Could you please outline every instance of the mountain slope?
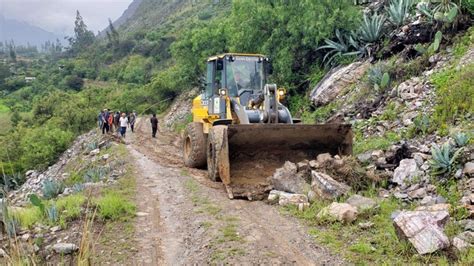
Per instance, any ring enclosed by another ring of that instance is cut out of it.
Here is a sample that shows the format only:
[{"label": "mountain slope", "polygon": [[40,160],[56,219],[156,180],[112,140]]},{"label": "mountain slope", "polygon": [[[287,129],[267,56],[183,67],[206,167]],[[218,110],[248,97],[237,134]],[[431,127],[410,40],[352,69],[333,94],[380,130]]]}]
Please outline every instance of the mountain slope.
[{"label": "mountain slope", "polygon": [[54,41],[57,39],[63,40],[63,37],[53,33],[45,30],[36,26],[31,25],[25,22],[21,22],[16,20],[7,19],[0,15],[0,41],[8,41],[12,40],[18,45],[25,45],[27,44],[39,46],[47,41]]}]

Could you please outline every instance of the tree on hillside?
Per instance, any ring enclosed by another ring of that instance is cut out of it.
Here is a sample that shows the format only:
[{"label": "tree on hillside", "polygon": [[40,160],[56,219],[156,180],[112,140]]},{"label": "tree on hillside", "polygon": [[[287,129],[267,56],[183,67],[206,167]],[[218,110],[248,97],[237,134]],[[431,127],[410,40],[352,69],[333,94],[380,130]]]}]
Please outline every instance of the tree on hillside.
[{"label": "tree on hillside", "polygon": [[10,45],[9,49],[9,53],[10,59],[14,62],[16,62],[16,54],[15,47],[12,45]]},{"label": "tree on hillside", "polygon": [[110,18],[108,19],[109,23],[109,28],[106,32],[109,43],[112,47],[117,47],[119,43],[119,34],[117,30],[115,28]]},{"label": "tree on hillside", "polygon": [[93,43],[95,37],[93,32],[87,29],[87,27],[83,20],[82,16],[81,16],[79,11],[77,9],[74,31],[74,37],[67,37],[68,42],[69,40],[70,45],[69,52],[73,54],[76,54],[82,51]]}]

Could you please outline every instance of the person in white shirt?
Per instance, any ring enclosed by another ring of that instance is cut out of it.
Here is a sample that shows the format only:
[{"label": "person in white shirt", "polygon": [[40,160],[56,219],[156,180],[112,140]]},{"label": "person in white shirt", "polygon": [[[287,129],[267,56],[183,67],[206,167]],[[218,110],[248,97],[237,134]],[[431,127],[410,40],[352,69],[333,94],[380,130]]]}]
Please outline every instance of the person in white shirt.
[{"label": "person in white shirt", "polygon": [[120,133],[122,137],[125,137],[126,130],[128,125],[128,118],[127,118],[125,113],[122,113],[120,119],[119,118],[120,128]]}]

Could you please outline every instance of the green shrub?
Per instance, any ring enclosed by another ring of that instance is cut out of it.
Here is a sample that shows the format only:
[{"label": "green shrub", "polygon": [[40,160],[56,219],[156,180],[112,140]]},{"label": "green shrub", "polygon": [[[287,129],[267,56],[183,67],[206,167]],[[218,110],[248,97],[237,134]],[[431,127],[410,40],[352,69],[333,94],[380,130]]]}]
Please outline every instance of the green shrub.
[{"label": "green shrub", "polygon": [[126,219],[135,214],[135,209],[136,209],[135,205],[131,202],[124,196],[115,192],[108,192],[102,197],[97,200],[98,212],[99,217],[105,219],[116,220],[124,218]]}]

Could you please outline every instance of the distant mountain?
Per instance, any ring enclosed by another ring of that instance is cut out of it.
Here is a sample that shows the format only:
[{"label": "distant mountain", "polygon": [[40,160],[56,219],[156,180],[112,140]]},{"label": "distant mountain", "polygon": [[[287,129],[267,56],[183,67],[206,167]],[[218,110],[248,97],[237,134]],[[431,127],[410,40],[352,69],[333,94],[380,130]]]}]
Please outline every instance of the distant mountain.
[{"label": "distant mountain", "polygon": [[55,42],[57,38],[62,42],[64,42],[64,37],[45,30],[36,26],[31,25],[27,23],[11,19],[8,19],[0,15],[0,41],[8,41],[13,40],[16,45],[25,45],[29,43],[31,45],[35,45],[39,47],[47,41]]},{"label": "distant mountain", "polygon": [[[133,33],[139,31],[148,31],[160,29],[167,29],[168,32],[173,30],[169,27],[176,28],[184,27],[183,26],[194,18],[201,17],[198,19],[208,19],[217,14],[221,14],[230,10],[231,4],[231,0],[206,0],[208,1],[197,0],[134,0],[119,18],[113,22],[113,25],[122,32]],[[108,27],[99,34],[103,37]]]}]

